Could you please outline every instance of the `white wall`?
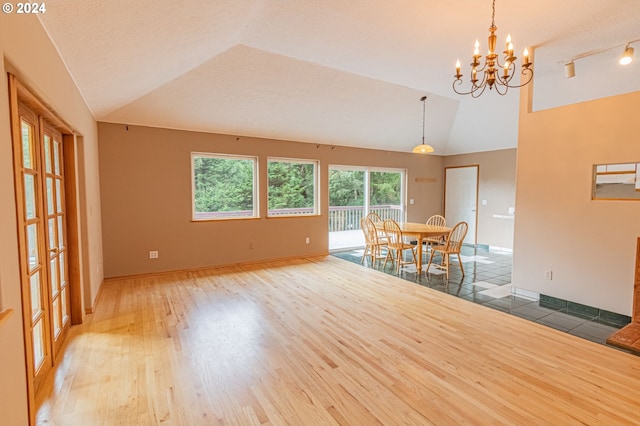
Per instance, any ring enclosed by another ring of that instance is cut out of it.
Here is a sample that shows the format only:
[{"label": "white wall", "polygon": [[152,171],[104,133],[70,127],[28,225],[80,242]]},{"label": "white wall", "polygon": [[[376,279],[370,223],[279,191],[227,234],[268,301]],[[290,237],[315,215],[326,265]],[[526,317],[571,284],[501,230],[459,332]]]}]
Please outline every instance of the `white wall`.
[{"label": "white wall", "polygon": [[[516,160],[517,149],[509,149],[449,156],[444,158],[444,167],[479,165],[478,196],[478,212],[477,243],[497,248],[513,249],[514,221],[509,212],[509,207],[515,207]],[[486,206],[481,202],[486,199]]]},{"label": "white wall", "polygon": [[83,179],[79,183],[81,191],[81,211],[87,214],[83,219],[82,251],[87,261],[83,269],[83,284],[85,291],[85,300],[93,301],[102,280],[101,261],[102,257],[97,140],[97,125],[63,64],[36,16],[1,13],[0,18],[0,56],[4,59],[0,64],[0,239],[0,286],[3,308],[15,309],[14,315],[0,327],[0,423],[10,425],[27,425],[27,403],[20,284],[12,146],[10,130],[7,71],[13,72],[45,102],[49,104],[63,119],[83,135],[82,157],[78,161],[85,169],[79,171]]},{"label": "white wall", "polygon": [[[636,241],[640,233],[640,201],[591,201],[592,168],[595,163],[640,162],[640,91],[542,111],[530,112],[530,89],[522,91],[518,148],[513,286],[631,316],[635,260]],[[545,270],[553,270],[553,280],[545,280]]]}]

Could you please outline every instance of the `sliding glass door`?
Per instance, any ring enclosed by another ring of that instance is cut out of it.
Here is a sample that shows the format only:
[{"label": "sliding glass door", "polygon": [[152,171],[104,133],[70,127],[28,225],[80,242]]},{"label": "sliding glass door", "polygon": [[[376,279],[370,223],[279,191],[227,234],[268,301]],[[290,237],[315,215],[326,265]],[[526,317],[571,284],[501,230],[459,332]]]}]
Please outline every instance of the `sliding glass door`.
[{"label": "sliding glass door", "polygon": [[364,239],[360,227],[360,220],[370,212],[376,212],[383,220],[389,218],[398,221],[404,221],[405,217],[406,171],[399,169],[385,169],[335,165],[329,167],[329,250],[335,250],[345,248],[359,247],[364,245]]}]

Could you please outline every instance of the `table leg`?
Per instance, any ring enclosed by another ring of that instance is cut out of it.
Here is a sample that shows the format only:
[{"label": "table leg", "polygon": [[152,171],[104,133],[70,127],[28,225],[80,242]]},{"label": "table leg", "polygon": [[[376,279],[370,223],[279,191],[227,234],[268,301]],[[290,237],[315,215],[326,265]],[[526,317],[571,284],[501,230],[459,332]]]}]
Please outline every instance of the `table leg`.
[{"label": "table leg", "polygon": [[418,276],[421,272],[422,264],[422,239],[418,237],[417,246],[417,272]]}]

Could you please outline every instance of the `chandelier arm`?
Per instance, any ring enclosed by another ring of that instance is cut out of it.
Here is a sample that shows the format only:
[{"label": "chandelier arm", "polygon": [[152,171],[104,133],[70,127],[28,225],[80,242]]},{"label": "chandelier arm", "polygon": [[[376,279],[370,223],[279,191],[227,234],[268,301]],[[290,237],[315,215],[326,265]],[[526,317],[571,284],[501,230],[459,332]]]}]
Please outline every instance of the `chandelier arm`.
[{"label": "chandelier arm", "polygon": [[[496,80],[496,84],[509,87],[509,83],[512,79],[515,74],[515,69],[516,67],[514,63],[510,63],[507,76],[505,78],[504,73],[501,77],[499,74]],[[503,66],[501,69],[504,70]]]},{"label": "chandelier arm", "polygon": [[488,65],[486,61],[482,66],[483,67],[477,67],[476,70],[477,73],[484,72],[488,67]]},{"label": "chandelier arm", "polygon": [[497,93],[502,96],[506,95],[510,86],[502,84],[496,84],[495,87]]},{"label": "chandelier arm", "polygon": [[513,88],[518,88],[522,87],[526,85],[532,80],[533,76],[533,71],[532,69],[527,67],[522,69],[521,74],[522,76],[527,77],[525,81],[520,84],[516,85],[509,85],[506,87]]},{"label": "chandelier arm", "polygon": [[458,78],[453,81],[452,87],[455,93],[462,95],[468,95],[474,92],[473,91],[473,90],[466,92],[458,91],[456,87],[462,85],[463,82],[462,79]]},{"label": "chandelier arm", "polygon": [[479,88],[485,86],[487,83],[488,75],[486,71],[483,71],[482,74],[482,78],[478,83],[474,84],[471,85],[474,86],[477,88]]},{"label": "chandelier arm", "polygon": [[460,78],[455,79],[452,85],[454,92],[461,95],[466,95],[471,94],[474,98],[478,97],[483,93],[486,88],[487,84],[487,77],[488,77],[486,72],[482,71],[481,74],[482,78],[478,80],[475,84],[472,81],[470,90],[466,92],[458,91],[455,86],[459,86],[463,84],[463,80]]},{"label": "chandelier arm", "polygon": [[473,94],[477,92],[477,91],[482,89],[483,92],[485,87],[481,86],[472,85],[470,90],[468,91],[460,91],[455,87],[463,84],[463,83],[462,79],[456,79],[455,81],[454,79],[452,86],[455,93],[462,95],[467,95],[471,94],[474,97],[478,97]]},{"label": "chandelier arm", "polygon": [[487,87],[487,85],[486,84],[476,88],[476,89],[471,92],[471,96],[474,98],[477,98],[483,94]]}]

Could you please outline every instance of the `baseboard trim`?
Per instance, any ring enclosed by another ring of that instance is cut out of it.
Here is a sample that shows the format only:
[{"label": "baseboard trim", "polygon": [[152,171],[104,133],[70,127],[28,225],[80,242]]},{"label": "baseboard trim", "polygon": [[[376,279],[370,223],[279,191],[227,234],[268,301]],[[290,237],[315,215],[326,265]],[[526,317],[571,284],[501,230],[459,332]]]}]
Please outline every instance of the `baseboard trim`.
[{"label": "baseboard trim", "polygon": [[540,294],[535,292],[520,288],[514,287],[512,285],[511,289],[511,293],[514,294],[529,298],[538,301],[540,298]]},{"label": "baseboard trim", "polygon": [[545,307],[556,310],[565,310],[568,314],[582,318],[595,319],[599,322],[619,327],[625,326],[631,322],[631,317],[626,315],[620,314],[595,307],[594,307],[547,295],[540,294],[539,306]]},{"label": "baseboard trim", "polygon": [[258,265],[267,263],[292,260],[293,259],[308,259],[329,256],[329,252],[326,253],[312,254],[301,256],[300,255],[265,259],[243,262],[237,262],[226,264],[214,265],[189,268],[185,268],[165,271],[161,271],[110,277],[104,279],[103,284],[112,281],[116,281],[121,279],[138,278],[142,278],[176,273],[185,272],[192,272],[205,270],[225,268],[248,265]]}]

